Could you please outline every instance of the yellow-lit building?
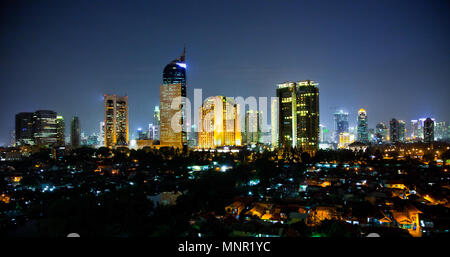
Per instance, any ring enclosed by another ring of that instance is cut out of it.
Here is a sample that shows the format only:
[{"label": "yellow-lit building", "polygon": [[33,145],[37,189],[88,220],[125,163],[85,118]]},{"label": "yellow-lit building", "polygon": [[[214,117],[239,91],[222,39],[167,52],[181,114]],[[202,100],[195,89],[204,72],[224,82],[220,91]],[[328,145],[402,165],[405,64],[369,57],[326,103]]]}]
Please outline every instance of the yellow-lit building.
[{"label": "yellow-lit building", "polygon": [[355,141],[355,137],[354,135],[347,132],[343,132],[339,134],[339,141],[338,148],[342,148],[343,149],[348,148],[349,145]]},{"label": "yellow-lit building", "polygon": [[199,148],[214,148],[222,146],[239,146],[242,144],[241,139],[240,108],[238,104],[233,99],[221,96],[207,98],[199,110]]},{"label": "yellow-lit building", "polygon": [[115,95],[106,95],[105,93],[104,98],[105,109],[104,114],[104,128],[105,146],[110,148],[114,148],[118,146],[125,146],[129,145],[129,133],[128,110],[128,96],[123,97]]}]

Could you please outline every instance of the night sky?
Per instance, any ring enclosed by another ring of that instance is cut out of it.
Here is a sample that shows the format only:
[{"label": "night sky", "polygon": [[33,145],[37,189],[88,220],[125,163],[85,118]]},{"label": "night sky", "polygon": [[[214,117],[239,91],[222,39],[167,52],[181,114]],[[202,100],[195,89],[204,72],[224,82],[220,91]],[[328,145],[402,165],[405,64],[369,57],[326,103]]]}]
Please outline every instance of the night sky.
[{"label": "night sky", "polygon": [[10,1],[1,2],[0,33],[0,145],[8,144],[15,116],[19,112],[52,109],[65,117],[67,133],[73,115],[79,116],[82,130],[90,134],[99,130],[99,123],[103,118],[103,94],[129,95],[130,133],[152,122],[153,109],[159,102],[159,86],[162,82],[162,71],[165,65],[180,55],[186,42],[188,96],[193,96],[193,88],[202,88],[204,98],[212,95],[239,96],[275,96],[276,83],[309,79],[318,81],[320,90],[320,115],[322,124],[332,127],[332,114],[339,106],[350,112],[350,125],[355,124],[358,109],[363,108],[367,110],[370,128],[380,121],[387,121],[394,118],[408,120],[431,116],[438,121],[450,121],[450,17],[450,0],[398,1],[248,1],[115,1],[111,0],[69,1]]}]

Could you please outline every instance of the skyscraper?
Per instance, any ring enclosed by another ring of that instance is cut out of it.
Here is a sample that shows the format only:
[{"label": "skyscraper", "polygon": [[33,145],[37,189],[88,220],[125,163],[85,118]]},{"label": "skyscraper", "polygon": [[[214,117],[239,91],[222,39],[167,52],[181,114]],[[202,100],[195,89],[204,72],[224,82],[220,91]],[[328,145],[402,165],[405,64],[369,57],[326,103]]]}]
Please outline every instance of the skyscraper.
[{"label": "skyscraper", "polygon": [[163,74],[163,84],[160,85],[160,135],[160,145],[178,148],[183,148],[187,146],[187,139],[185,119],[186,119],[185,108],[186,86],[186,73],[185,50],[184,50],[182,55],[168,64],[164,69]]},{"label": "skyscraper", "polygon": [[274,148],[278,148],[279,144],[278,142],[279,138],[279,100],[280,99],[276,98],[271,102],[271,139],[272,147]]},{"label": "skyscraper", "polygon": [[358,113],[357,124],[357,141],[361,142],[366,144],[369,143],[368,131],[368,127],[367,114],[365,110],[364,109],[360,109]]},{"label": "skyscraper", "polygon": [[154,128],[152,130],[152,140],[160,140],[160,110],[159,106],[155,106],[154,111],[153,120],[153,124]]},{"label": "skyscraper", "polygon": [[22,112],[15,115],[15,139],[16,145],[34,145],[33,119],[33,113],[31,112]]},{"label": "skyscraper", "polygon": [[400,141],[399,138],[399,122],[395,118],[390,121],[390,140],[392,143],[396,143]]},{"label": "skyscraper", "polygon": [[36,145],[44,147],[53,147],[57,142],[57,113],[53,111],[49,110],[39,110],[34,113],[33,118],[34,121],[33,126],[34,137]]},{"label": "skyscraper", "polygon": [[277,93],[279,100],[279,147],[300,147],[304,151],[312,155],[314,155],[318,148],[319,140],[319,93],[318,84],[310,80],[304,80],[306,81],[289,82],[278,84]]},{"label": "skyscraper", "polygon": [[424,122],[423,132],[424,136],[424,142],[428,143],[432,143],[434,140],[434,122],[431,118],[427,118]]},{"label": "skyscraper", "polygon": [[260,142],[261,140],[261,115],[259,111],[249,110],[248,110],[245,115],[245,140],[246,144],[255,144]]},{"label": "skyscraper", "polygon": [[380,144],[386,142],[387,140],[387,126],[382,122],[381,122],[376,125],[375,134],[375,139],[376,143]]},{"label": "skyscraper", "polygon": [[339,110],[333,114],[335,123],[333,124],[335,125],[334,127],[335,131],[334,136],[335,143],[339,143],[339,139],[340,133],[349,132],[348,113],[343,111],[344,110]]},{"label": "skyscraper", "polygon": [[399,141],[401,142],[405,142],[406,140],[406,123],[402,120],[398,120],[398,126],[399,128],[398,133]]},{"label": "skyscraper", "polygon": [[72,119],[71,124],[71,144],[72,148],[76,148],[80,146],[81,142],[81,135],[80,122],[78,117],[76,116],[75,115]]},{"label": "skyscraper", "polygon": [[448,139],[447,138],[448,129],[445,121],[441,121],[443,122],[435,122],[435,130],[434,128],[435,134],[435,140],[439,141],[443,141]]},{"label": "skyscraper", "polygon": [[60,146],[65,146],[65,122],[63,116],[57,116],[57,121],[56,119],[57,125],[57,145]]},{"label": "skyscraper", "polygon": [[105,145],[105,122],[103,121],[101,121],[99,125],[99,144],[98,142],[99,147],[104,147]]},{"label": "skyscraper", "polygon": [[129,143],[129,134],[128,111],[128,96],[123,97],[114,95],[106,95],[105,93],[104,97],[105,109],[104,116],[105,130],[104,128],[105,140],[105,146],[107,147],[114,148],[118,146],[127,146]]},{"label": "skyscraper", "polygon": [[217,96],[215,97],[211,97],[205,100],[199,111],[199,134],[198,139],[200,148],[213,148],[221,146],[239,146],[242,144],[241,131],[240,107],[233,99],[222,96]]},{"label": "skyscraper", "polygon": [[420,141],[419,130],[419,121],[417,120],[411,120],[411,140],[416,141]]}]

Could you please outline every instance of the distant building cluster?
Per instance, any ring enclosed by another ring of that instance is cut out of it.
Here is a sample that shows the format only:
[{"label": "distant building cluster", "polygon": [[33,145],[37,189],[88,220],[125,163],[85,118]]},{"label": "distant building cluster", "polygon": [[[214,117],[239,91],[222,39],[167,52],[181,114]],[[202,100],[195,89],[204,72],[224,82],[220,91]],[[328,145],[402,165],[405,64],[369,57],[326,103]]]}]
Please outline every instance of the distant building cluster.
[{"label": "distant building cluster", "polygon": [[33,145],[41,147],[55,147],[69,145],[73,148],[87,146],[115,148],[120,147],[140,148],[148,146],[153,147],[172,147],[180,149],[192,148],[199,149],[212,149],[220,147],[254,147],[261,146],[265,148],[278,149],[296,148],[313,156],[318,149],[348,149],[352,144],[367,145],[375,144],[419,142],[430,143],[437,141],[446,141],[450,139],[450,128],[445,121],[438,122],[433,118],[423,118],[412,120],[409,125],[403,120],[394,118],[386,122],[378,122],[374,128],[368,128],[369,113],[361,107],[356,116],[356,126],[352,127],[349,123],[349,113],[341,109],[333,113],[333,129],[320,124],[319,107],[319,90],[317,82],[310,80],[279,83],[276,87],[274,100],[270,102],[271,118],[271,126],[265,124],[265,112],[246,105],[231,97],[219,96],[208,97],[194,112],[198,114],[198,121],[192,122],[187,118],[191,103],[186,102],[187,85],[186,74],[186,54],[184,49],[183,54],[165,66],[163,70],[162,83],[159,88],[159,105],[153,109],[153,122],[146,128],[140,128],[132,134],[129,130],[128,96],[104,95],[104,120],[100,122],[99,132],[91,135],[82,132],[79,117],[73,117],[70,124],[70,134],[66,139],[64,118],[53,111],[41,110],[34,112],[23,112],[16,115],[16,126],[12,140],[14,146]]}]

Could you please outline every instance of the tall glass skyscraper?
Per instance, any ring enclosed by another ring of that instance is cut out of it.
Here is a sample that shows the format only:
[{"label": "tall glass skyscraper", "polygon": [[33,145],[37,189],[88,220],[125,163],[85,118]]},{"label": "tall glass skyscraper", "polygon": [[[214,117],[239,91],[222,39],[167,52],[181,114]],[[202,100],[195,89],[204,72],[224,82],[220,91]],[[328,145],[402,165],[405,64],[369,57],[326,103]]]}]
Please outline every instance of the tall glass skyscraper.
[{"label": "tall glass skyscraper", "polygon": [[[163,82],[160,86],[160,145],[178,148],[183,148],[187,146],[187,136],[185,107],[186,87],[186,72],[185,49],[184,49],[183,54],[178,58],[166,65],[163,72]],[[173,100],[180,99],[179,106],[181,106],[177,109],[172,108]],[[178,128],[173,127],[172,120],[179,118]]]},{"label": "tall glass skyscraper", "polygon": [[369,143],[368,131],[368,127],[367,114],[365,110],[364,109],[360,109],[358,113],[357,124],[358,124],[357,131],[357,141],[361,142],[366,144]]},{"label": "tall glass skyscraper", "polygon": [[17,145],[32,145],[34,144],[33,115],[35,115],[31,112],[22,112],[15,115],[15,140]]},{"label": "tall glass skyscraper", "polygon": [[80,146],[81,140],[81,135],[80,122],[78,117],[76,116],[75,115],[72,119],[71,124],[71,144],[72,148],[76,148]]},{"label": "tall glass skyscraper", "polygon": [[431,118],[427,118],[424,122],[423,132],[424,136],[424,142],[428,143],[432,143],[434,140],[434,122]]},{"label": "tall glass skyscraper", "polygon": [[104,116],[104,128],[105,146],[107,147],[114,148],[118,146],[125,146],[129,145],[129,131],[128,108],[128,96],[127,96],[107,95],[105,93],[104,98],[105,109]]},{"label": "tall glass skyscraper", "polygon": [[318,83],[310,80],[305,81],[278,83],[277,94],[279,101],[278,143],[280,148],[287,147],[298,147],[313,156],[318,149],[319,139],[319,94]]},{"label": "tall glass skyscraper", "polygon": [[349,132],[348,113],[343,111],[344,110],[339,110],[333,114],[335,123],[335,132],[334,137],[335,143],[339,143],[339,137],[340,133],[345,133]]}]

